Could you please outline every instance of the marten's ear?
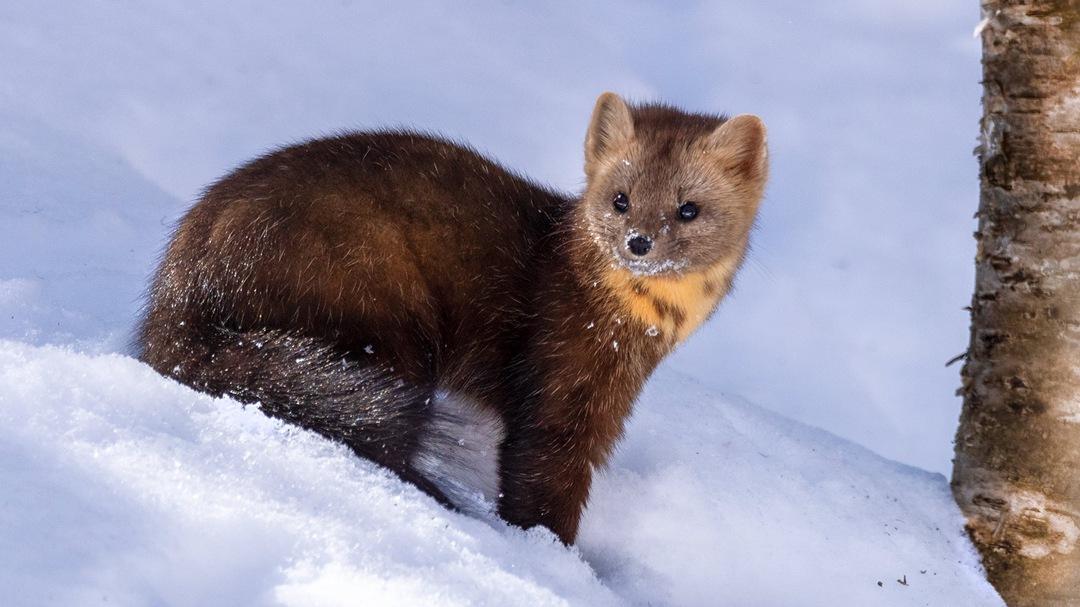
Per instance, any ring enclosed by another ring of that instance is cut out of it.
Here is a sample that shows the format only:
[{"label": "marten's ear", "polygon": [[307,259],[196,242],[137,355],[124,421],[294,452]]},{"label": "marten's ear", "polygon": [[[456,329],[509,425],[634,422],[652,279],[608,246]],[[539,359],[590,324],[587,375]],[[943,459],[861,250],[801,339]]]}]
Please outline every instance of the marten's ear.
[{"label": "marten's ear", "polygon": [[763,185],[767,172],[766,129],[761,119],[755,115],[743,114],[726,120],[707,137],[705,143],[710,153],[726,172],[743,177],[750,184]]},{"label": "marten's ear", "polygon": [[618,95],[606,91],[598,98],[593,112],[585,142],[585,171],[587,176],[591,178],[599,163],[605,156],[618,149],[632,138],[634,133],[633,120],[628,106]]}]

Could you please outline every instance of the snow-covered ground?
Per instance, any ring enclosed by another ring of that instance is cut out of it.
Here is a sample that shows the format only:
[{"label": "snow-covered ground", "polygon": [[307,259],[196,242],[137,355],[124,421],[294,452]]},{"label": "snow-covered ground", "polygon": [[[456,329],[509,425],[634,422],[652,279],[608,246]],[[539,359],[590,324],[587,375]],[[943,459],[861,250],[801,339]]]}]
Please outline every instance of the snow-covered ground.
[{"label": "snow-covered ground", "polygon": [[[849,90],[850,107],[807,91],[821,83],[863,82],[864,68],[898,79],[900,61],[938,66],[957,60],[942,47],[940,23],[957,12],[936,1],[789,4],[786,20],[773,20],[780,2],[734,6],[719,19],[710,3],[665,9],[597,2],[555,4],[542,14],[507,4],[471,14],[426,2],[387,11],[349,1],[314,9],[299,3],[0,3],[0,605],[1000,605],[982,578],[943,477],[883,459],[856,444],[768,412],[714,387],[733,385],[790,414],[817,421],[888,453],[902,453],[941,469],[956,411],[948,405],[948,375],[936,369],[957,328],[935,308],[964,302],[941,296],[954,262],[926,265],[951,246],[952,232],[922,230],[918,212],[900,219],[894,206],[932,204],[928,191],[963,199],[963,187],[943,186],[935,154],[949,146],[922,145],[960,123],[940,99],[894,95],[867,79],[866,89]],[[772,127],[774,184],[758,236],[759,248],[738,293],[716,320],[658,373],[645,392],[611,468],[597,480],[578,546],[568,550],[542,530],[524,531],[446,511],[344,448],[265,418],[256,408],[215,400],[161,378],[124,354],[141,291],[170,227],[199,186],[269,145],[347,125],[407,121],[443,129],[478,144],[516,167],[571,189],[580,171],[580,138],[593,96],[605,87],[640,96],[661,96],[705,109],[762,112]],[[857,38],[816,53],[813,65],[789,65],[794,81],[779,77],[775,40],[790,44],[807,30]],[[884,115],[930,118],[926,129],[896,128],[891,121],[858,140],[890,138],[897,147],[874,149],[851,145],[855,132],[831,140],[832,126],[875,129]],[[923,155],[911,168],[923,179],[879,172],[905,145]],[[883,237],[849,237],[861,232],[866,204],[893,230]],[[944,88],[948,69],[929,68],[911,96]],[[723,73],[730,86],[693,85],[700,73]],[[867,194],[870,184],[903,182],[907,189]],[[915,279],[924,289],[910,299],[892,297]],[[909,109],[867,110],[887,97]],[[968,228],[937,213],[925,221]],[[722,70],[698,57],[728,57]],[[894,44],[895,57],[868,42]],[[931,58],[904,49],[935,48]],[[908,260],[908,237],[921,235]],[[601,37],[590,24],[610,21]],[[833,78],[813,71],[834,64]],[[894,37],[867,34],[895,27]],[[663,32],[679,32],[678,49]],[[819,139],[834,151],[819,157]]]},{"label": "snow-covered ground", "polygon": [[0,581],[6,605],[623,605],[995,605],[1001,603],[980,575],[943,477],[883,460],[868,451],[824,433],[701,389],[692,379],[665,370],[649,386],[611,469],[600,478],[576,549],[566,549],[544,530],[525,531],[451,512],[338,445],[264,417],[257,409],[192,392],[122,354],[86,355],[63,347],[0,342]]}]

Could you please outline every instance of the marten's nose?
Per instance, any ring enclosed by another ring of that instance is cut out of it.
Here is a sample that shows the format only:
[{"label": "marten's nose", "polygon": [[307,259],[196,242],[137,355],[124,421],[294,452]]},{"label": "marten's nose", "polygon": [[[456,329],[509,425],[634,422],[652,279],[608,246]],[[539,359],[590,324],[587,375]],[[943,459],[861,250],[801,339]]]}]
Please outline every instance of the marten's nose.
[{"label": "marten's nose", "polygon": [[644,256],[650,251],[653,243],[651,239],[647,236],[637,235],[628,240],[627,245],[632,253],[639,256]]}]

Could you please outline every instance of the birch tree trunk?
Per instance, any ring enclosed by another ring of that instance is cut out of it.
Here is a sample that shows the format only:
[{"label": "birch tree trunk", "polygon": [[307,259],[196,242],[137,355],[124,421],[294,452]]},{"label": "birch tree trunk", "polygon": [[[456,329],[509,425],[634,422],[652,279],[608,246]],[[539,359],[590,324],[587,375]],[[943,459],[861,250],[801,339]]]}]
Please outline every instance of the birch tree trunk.
[{"label": "birch tree trunk", "polygon": [[1080,0],[982,0],[984,112],[980,148],[981,196],[978,214],[976,284],[971,309],[971,342],[962,375],[963,410],[957,435],[952,487],[974,541],[982,554],[988,577],[1011,606],[1080,605],[1080,246]]}]

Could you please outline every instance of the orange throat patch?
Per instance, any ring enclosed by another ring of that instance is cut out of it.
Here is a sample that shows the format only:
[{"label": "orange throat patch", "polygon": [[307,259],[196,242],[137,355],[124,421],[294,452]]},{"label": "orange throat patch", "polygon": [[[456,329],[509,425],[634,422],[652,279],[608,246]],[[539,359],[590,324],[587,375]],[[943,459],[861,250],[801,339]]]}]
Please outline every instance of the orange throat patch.
[{"label": "orange throat patch", "polygon": [[738,262],[722,261],[704,271],[684,274],[672,277],[660,276],[638,276],[623,268],[613,268],[603,272],[605,281],[627,313],[648,327],[656,327],[662,336],[674,340],[675,344],[682,342],[710,316],[721,298],[726,294]]}]

